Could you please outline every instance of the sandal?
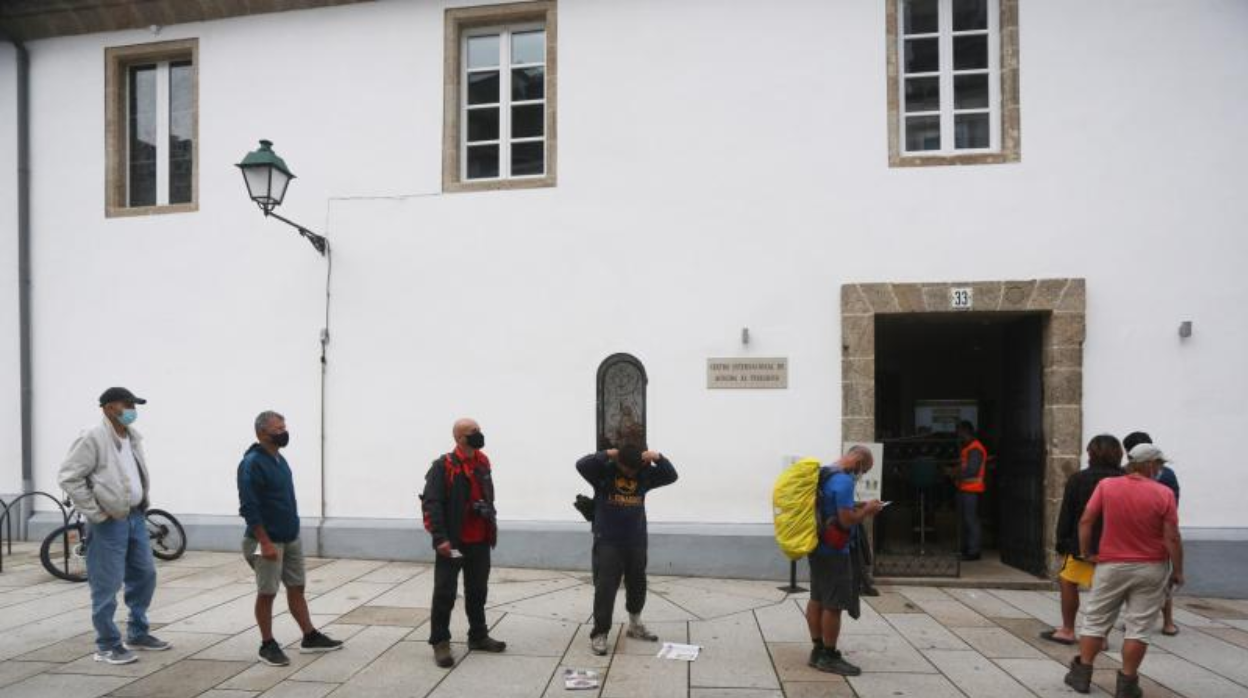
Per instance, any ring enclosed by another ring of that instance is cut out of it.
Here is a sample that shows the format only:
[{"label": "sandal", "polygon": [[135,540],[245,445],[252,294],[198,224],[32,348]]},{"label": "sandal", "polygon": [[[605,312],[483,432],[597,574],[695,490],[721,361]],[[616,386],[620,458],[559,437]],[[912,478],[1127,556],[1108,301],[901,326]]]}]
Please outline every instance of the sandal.
[{"label": "sandal", "polygon": [[1162,631],[1162,635],[1171,637],[1176,636],[1180,633],[1179,629],[1177,625],[1173,631],[1167,630],[1163,628]]},{"label": "sandal", "polygon": [[1063,638],[1055,636],[1056,630],[1051,629],[1040,633],[1040,637],[1045,640],[1059,644],[1070,646],[1077,644],[1077,640]]}]

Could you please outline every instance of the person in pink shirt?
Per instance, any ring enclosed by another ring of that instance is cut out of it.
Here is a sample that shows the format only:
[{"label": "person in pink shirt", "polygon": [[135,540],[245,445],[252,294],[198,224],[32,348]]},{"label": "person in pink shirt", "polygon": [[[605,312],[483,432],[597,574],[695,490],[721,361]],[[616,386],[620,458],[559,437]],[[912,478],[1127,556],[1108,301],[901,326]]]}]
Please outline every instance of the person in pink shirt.
[{"label": "person in pink shirt", "polygon": [[[1126,634],[1122,650],[1122,668],[1118,673],[1114,698],[1141,698],[1138,671],[1147,650],[1150,632],[1165,601],[1167,588],[1183,584],[1183,552],[1178,528],[1177,507],[1173,491],[1153,480],[1167,460],[1161,450],[1151,444],[1139,444],[1130,450],[1126,476],[1106,479],[1098,484],[1079,523],[1081,557],[1097,562],[1091,595],[1081,629],[1080,654],[1073,659],[1064,681],[1081,694],[1090,692],[1093,663],[1121,611]],[[1103,524],[1098,555],[1090,555],[1094,527],[1098,520]]]}]

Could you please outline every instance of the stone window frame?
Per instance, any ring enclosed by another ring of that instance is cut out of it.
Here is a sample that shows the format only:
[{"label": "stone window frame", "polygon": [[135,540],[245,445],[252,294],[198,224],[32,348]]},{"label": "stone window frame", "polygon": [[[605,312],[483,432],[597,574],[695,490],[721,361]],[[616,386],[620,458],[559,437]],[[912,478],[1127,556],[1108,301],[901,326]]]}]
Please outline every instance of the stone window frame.
[{"label": "stone window frame", "polygon": [[888,152],[890,167],[914,167],[1013,163],[1021,161],[1021,136],[1019,74],[1018,0],[999,0],[1000,138],[1000,151],[934,155],[904,155],[901,148],[900,111],[900,59],[898,55],[898,43],[901,0],[887,0],[886,9]]},{"label": "stone window frame", "polygon": [[[443,192],[459,192],[541,188],[557,186],[557,2],[553,0],[539,0],[511,4],[450,8],[445,11],[444,36],[444,102],[442,164]],[[542,23],[546,34],[546,164],[546,174],[540,177],[511,178],[480,181],[467,181],[461,178],[460,113],[461,40],[465,30],[503,24]]]},{"label": "stone window frame", "polygon": [[[1083,451],[1083,345],[1086,338],[1086,280],[1079,277],[1034,280],[914,283],[849,283],[841,286],[842,387],[841,442],[875,442],[875,320],[877,315],[962,312],[980,314],[1029,312],[1045,317],[1042,338],[1043,394],[1043,432],[1046,447],[1044,493],[1044,545],[1049,557],[1049,573],[1055,574],[1061,563],[1053,549],[1056,524],[1066,478],[1079,470]],[[971,286],[975,305],[971,311],[950,311],[950,288]]]},{"label": "stone window frame", "polygon": [[[105,48],[105,121],[106,165],[105,188],[106,217],[125,217],[198,211],[199,195],[199,80],[198,38],[184,39]],[[126,200],[127,127],[126,114],[127,69],[138,63],[190,60],[192,75],[192,155],[191,202],[148,206],[128,206]]]}]

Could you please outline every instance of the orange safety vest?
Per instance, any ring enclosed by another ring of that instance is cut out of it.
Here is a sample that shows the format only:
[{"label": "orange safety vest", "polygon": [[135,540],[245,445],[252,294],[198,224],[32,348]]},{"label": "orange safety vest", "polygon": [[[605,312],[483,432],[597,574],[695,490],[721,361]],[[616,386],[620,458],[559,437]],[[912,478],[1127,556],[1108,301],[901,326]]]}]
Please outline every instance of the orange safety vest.
[{"label": "orange safety vest", "polygon": [[[959,491],[971,493],[985,493],[984,474],[988,457],[986,449],[978,439],[973,439],[961,452],[961,468],[957,485]],[[972,451],[979,451],[981,456],[980,467],[974,477],[962,478],[961,473],[965,472]]]}]

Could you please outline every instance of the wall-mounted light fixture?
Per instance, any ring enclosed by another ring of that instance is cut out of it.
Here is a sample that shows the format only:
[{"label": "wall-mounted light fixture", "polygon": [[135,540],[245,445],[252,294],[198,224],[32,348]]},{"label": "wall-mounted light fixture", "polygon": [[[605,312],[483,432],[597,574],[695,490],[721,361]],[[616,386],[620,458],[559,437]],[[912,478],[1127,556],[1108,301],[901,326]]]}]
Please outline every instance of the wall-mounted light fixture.
[{"label": "wall-mounted light fixture", "polygon": [[743,345],[748,345],[750,340],[750,336],[748,327],[746,327],[741,329],[741,341]]},{"label": "wall-mounted light fixture", "polygon": [[1192,321],[1181,321],[1179,328],[1179,336],[1184,339],[1192,337],[1193,325]]}]

